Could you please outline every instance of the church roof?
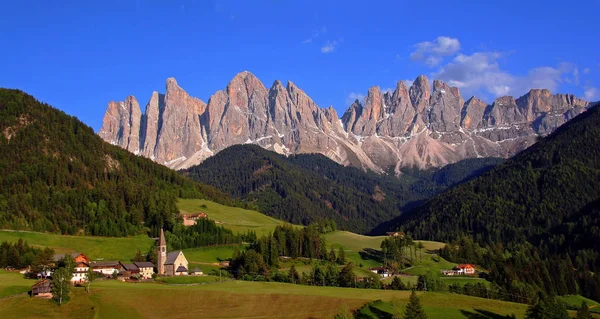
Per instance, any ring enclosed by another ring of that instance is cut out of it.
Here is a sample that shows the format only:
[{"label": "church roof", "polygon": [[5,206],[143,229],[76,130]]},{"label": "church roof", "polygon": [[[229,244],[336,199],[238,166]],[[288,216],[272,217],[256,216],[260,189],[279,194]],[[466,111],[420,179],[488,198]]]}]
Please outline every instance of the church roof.
[{"label": "church roof", "polygon": [[192,272],[194,273],[198,273],[203,271],[201,270],[197,267],[196,266]]},{"label": "church roof", "polygon": [[169,252],[167,255],[166,260],[164,264],[166,265],[170,265],[174,264],[177,258],[181,252],[181,250],[177,251]]},{"label": "church roof", "polygon": [[158,246],[161,246],[166,245],[166,242],[163,229],[161,227],[159,240],[158,242]]}]

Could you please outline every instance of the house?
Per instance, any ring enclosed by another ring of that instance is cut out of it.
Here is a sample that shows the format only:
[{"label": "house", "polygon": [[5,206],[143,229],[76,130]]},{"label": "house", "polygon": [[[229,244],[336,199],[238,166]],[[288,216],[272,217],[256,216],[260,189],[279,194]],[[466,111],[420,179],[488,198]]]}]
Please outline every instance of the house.
[{"label": "house", "polygon": [[188,269],[182,265],[180,266],[178,266],[174,273],[175,276],[183,276],[188,275]]},{"label": "house", "polygon": [[154,264],[150,262],[135,262],[134,264],[138,267],[140,276],[144,279],[150,279],[154,273]]},{"label": "house", "polygon": [[190,273],[190,275],[199,276],[203,275],[202,269],[201,271],[198,267],[195,268]]},{"label": "house", "polygon": [[183,221],[184,226],[193,226],[196,222],[198,219],[207,218],[207,214],[203,212],[199,212],[201,213],[188,214],[184,214],[182,215]]},{"label": "house", "polygon": [[383,277],[383,278],[390,277],[391,275],[387,268],[383,267],[376,267],[368,269],[370,270],[370,271]]},{"label": "house", "polygon": [[48,279],[44,279],[40,281],[39,281],[32,286],[31,295],[32,297],[47,298],[51,298],[53,297],[52,290],[52,281]]},{"label": "house", "polygon": [[469,275],[475,274],[475,267],[471,264],[459,264],[456,268],[464,274]]},{"label": "house", "polygon": [[398,237],[403,238],[405,234],[403,233],[405,232],[386,232],[386,235],[390,237]]},{"label": "house", "polygon": [[112,276],[116,271],[118,274],[120,267],[120,263],[117,261],[93,261],[95,262],[91,262],[89,266],[91,267],[93,271],[101,274],[107,277]]},{"label": "house", "polygon": [[69,255],[74,259],[72,260],[76,263],[84,262],[83,263],[89,264],[90,260],[89,259],[85,254],[77,252],[73,252],[75,253],[59,254],[54,254],[53,256],[53,260],[55,263],[60,261],[62,259],[67,255]]},{"label": "house", "polygon": [[187,275],[188,262],[184,254],[181,250],[167,253],[167,246],[166,241],[164,236],[164,232],[161,228],[158,244],[157,259],[158,264],[157,266],[159,275],[165,275],[170,276],[174,275],[181,266],[186,269],[185,271]]},{"label": "house", "polygon": [[89,269],[89,265],[87,263],[83,262],[78,262],[75,267],[71,281],[74,284],[81,284],[87,281],[87,273]]},{"label": "house", "polygon": [[139,268],[134,264],[128,263],[124,263],[120,262],[120,266],[119,271],[117,277],[118,280],[124,281],[139,273]]}]

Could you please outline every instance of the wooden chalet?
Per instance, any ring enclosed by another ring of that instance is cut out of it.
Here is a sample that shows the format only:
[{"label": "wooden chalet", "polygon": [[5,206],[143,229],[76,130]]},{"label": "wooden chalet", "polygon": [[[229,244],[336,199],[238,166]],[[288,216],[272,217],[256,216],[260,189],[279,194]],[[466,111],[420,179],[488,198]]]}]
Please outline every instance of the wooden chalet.
[{"label": "wooden chalet", "polygon": [[31,295],[32,297],[47,298],[49,298],[48,299],[53,297],[52,290],[52,281],[49,279],[44,279],[39,281],[32,286]]},{"label": "wooden chalet", "polygon": [[404,232],[386,232],[386,235],[390,237],[397,237],[402,238],[406,235],[405,234]]},{"label": "wooden chalet", "polygon": [[198,213],[188,214],[182,214],[183,222],[184,226],[191,226],[195,224],[198,219],[201,219],[209,217],[208,216],[206,213],[202,212]]}]

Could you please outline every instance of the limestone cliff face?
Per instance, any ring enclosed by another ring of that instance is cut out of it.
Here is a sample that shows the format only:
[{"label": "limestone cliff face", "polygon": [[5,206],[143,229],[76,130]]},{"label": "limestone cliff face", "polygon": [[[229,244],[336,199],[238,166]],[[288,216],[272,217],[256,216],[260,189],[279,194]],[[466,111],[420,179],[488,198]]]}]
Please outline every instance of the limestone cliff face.
[{"label": "limestone cliff face", "polygon": [[473,96],[465,103],[458,89],[436,79],[431,86],[429,79],[422,75],[416,78],[410,88],[402,81],[398,82],[394,91],[383,93],[379,87],[370,87],[364,101],[355,100],[340,119],[333,107],[321,108],[302,90],[292,82],[285,84],[276,80],[269,89],[251,73],[245,71],[236,75],[225,88],[212,95],[207,103],[190,96],[173,78],[167,79],[165,95],[153,92],[143,114],[135,97],[130,96],[123,102],[109,102],[102,127],[98,134],[105,140],[175,169],[185,168],[199,163],[216,152],[235,144],[253,143],[285,155],[300,153],[320,153],[344,165],[351,165],[380,172],[393,168],[398,172],[405,166],[423,168],[438,167],[467,158],[492,156],[509,157],[534,143],[537,136],[547,134],[585,110],[590,104],[571,95],[556,94],[544,89],[534,89],[518,99],[508,96],[498,98],[490,105]]}]

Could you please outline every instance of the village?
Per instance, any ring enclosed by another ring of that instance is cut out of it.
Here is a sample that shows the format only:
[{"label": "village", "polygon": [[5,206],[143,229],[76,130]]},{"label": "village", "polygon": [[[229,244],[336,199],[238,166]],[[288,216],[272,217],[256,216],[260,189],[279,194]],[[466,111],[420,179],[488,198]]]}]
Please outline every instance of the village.
[{"label": "village", "polygon": [[[83,253],[78,252],[70,254],[56,254],[52,257],[54,262],[51,268],[34,275],[40,280],[32,286],[31,293],[31,297],[48,298],[52,298],[52,280],[53,274],[59,262],[63,261],[67,258],[71,258],[74,266],[72,276],[70,280],[71,285],[78,286],[85,285],[88,281],[88,276],[94,273],[95,279],[103,279],[107,280],[111,279],[118,280],[125,282],[132,282],[151,281],[158,276],[202,276],[205,274],[197,267],[192,270],[187,269],[189,264],[184,254],[181,250],[170,252],[167,251],[167,246],[163,230],[161,229],[157,247],[157,264],[147,261],[135,262],[113,261],[92,261]],[[20,272],[26,275],[28,271],[27,269]]]}]

